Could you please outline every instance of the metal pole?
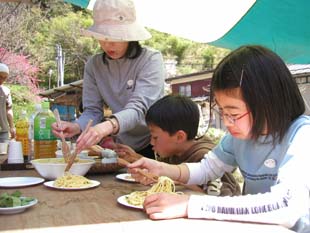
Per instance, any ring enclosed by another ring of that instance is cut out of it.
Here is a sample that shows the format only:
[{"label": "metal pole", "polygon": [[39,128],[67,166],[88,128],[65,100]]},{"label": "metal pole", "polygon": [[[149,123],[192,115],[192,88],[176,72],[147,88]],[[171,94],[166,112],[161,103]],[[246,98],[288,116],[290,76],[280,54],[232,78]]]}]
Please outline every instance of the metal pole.
[{"label": "metal pole", "polygon": [[53,70],[51,69],[50,68],[48,72],[49,76],[49,89],[51,89],[51,81]]},{"label": "metal pole", "polygon": [[59,55],[60,71],[60,86],[63,86],[64,84],[64,69],[63,54],[61,45],[59,45]]},{"label": "metal pole", "polygon": [[64,84],[64,69],[65,59],[65,55],[62,51],[62,48],[60,44],[56,44],[56,49],[57,57],[56,55],[57,69],[57,87],[65,85]]},{"label": "metal pole", "polygon": [[60,45],[56,44],[56,57],[57,71],[57,87],[59,87],[60,74],[60,70],[59,63],[60,65],[59,60],[60,59],[59,52],[59,46]]}]

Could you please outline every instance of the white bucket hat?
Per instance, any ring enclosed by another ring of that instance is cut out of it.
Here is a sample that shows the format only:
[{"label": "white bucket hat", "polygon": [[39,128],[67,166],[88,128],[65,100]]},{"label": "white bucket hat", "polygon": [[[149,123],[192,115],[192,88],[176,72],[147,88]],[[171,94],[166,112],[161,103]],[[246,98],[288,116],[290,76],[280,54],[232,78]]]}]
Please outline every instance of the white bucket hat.
[{"label": "white bucket hat", "polygon": [[6,73],[9,74],[9,70],[8,66],[2,63],[0,63],[0,72]]},{"label": "white bucket hat", "polygon": [[97,0],[94,6],[93,11],[93,15],[94,23],[91,27],[81,32],[87,36],[91,36],[99,40],[118,41],[135,41],[146,40],[151,38],[151,34],[141,25],[137,22],[136,17],[136,13],[134,3],[130,0]]}]

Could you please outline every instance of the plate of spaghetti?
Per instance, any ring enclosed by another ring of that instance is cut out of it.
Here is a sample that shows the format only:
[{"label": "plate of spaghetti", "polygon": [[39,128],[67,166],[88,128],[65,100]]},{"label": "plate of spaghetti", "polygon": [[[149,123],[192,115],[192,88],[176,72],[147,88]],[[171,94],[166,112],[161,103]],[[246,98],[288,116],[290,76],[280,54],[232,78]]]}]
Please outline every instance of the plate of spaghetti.
[{"label": "plate of spaghetti", "polygon": [[100,185],[100,182],[95,180],[90,180],[83,176],[70,174],[71,173],[66,173],[66,174],[58,178],[54,181],[49,181],[44,183],[45,186],[48,187],[56,189],[65,190],[81,190],[88,189],[96,187]]},{"label": "plate of spaghetti", "polygon": [[122,174],[118,174],[117,173],[116,178],[123,181],[132,182],[136,183],[137,181],[132,177],[130,173],[120,173]]},{"label": "plate of spaghetti", "polygon": [[125,206],[138,209],[143,209],[143,206],[141,205],[134,205],[129,203],[128,201],[129,195],[122,195],[124,196],[120,196],[117,200],[118,203]]},{"label": "plate of spaghetti", "polygon": [[119,203],[128,207],[130,207],[139,209],[143,209],[143,203],[145,199],[147,196],[152,194],[165,192],[166,193],[170,193],[178,195],[179,194],[184,194],[181,192],[176,192],[175,189],[175,185],[173,181],[169,177],[163,176],[158,177],[158,182],[154,184],[151,188],[145,191],[135,191],[129,194],[121,196],[117,199],[118,203]]}]

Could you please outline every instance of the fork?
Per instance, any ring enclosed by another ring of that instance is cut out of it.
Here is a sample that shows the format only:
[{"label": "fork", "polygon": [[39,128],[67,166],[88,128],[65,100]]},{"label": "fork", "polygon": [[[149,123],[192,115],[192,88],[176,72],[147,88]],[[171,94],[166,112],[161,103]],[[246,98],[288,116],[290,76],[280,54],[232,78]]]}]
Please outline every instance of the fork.
[{"label": "fork", "polygon": [[[154,182],[158,182],[158,176],[154,174],[146,172],[141,169],[138,169],[137,172],[141,175],[153,181]],[[126,160],[121,158],[117,158],[117,162],[120,166],[125,167],[129,164],[131,163]]]},{"label": "fork", "polygon": [[[64,136],[63,131],[61,131],[60,135],[62,143],[61,148],[65,162],[68,162],[68,158],[70,155],[71,154],[69,145],[67,143]],[[61,122],[59,112],[57,108],[55,108],[54,111],[54,113],[58,127],[62,128],[61,126]]]},{"label": "fork", "polygon": [[[184,183],[177,181],[173,180],[173,181],[175,184],[176,185],[180,185],[184,187],[193,191],[199,192],[203,192],[203,191],[199,186],[195,185],[188,185]],[[157,175],[143,171],[142,169],[138,169],[137,172],[141,175],[153,181],[154,182],[158,182],[158,178],[159,178]],[[121,158],[117,158],[117,161],[119,165],[125,167],[129,164],[131,163],[126,160]]]},{"label": "fork", "polygon": [[[65,172],[69,171],[69,170],[73,164],[75,159],[77,155],[77,148],[75,148],[75,149],[72,154],[71,153],[68,163],[67,161],[67,165],[65,169]],[[92,124],[93,120],[91,119],[90,119],[85,129],[82,133],[81,136],[87,133],[89,129]]]}]

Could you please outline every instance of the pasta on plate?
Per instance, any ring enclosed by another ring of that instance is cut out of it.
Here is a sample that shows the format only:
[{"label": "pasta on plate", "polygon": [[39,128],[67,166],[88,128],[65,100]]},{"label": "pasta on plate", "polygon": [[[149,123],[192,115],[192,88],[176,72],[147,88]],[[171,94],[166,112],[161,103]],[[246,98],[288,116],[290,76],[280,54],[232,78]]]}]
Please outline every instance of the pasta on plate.
[{"label": "pasta on plate", "polygon": [[160,176],[158,179],[158,182],[154,184],[151,188],[145,191],[137,191],[133,192],[126,196],[126,201],[130,204],[136,206],[141,206],[147,196],[156,193],[161,193],[161,192],[177,194],[184,194],[181,192],[176,192],[175,189],[175,185],[173,181],[173,180],[168,177],[164,176]]},{"label": "pasta on plate", "polygon": [[74,175],[70,173],[65,173],[65,175],[60,177],[55,180],[54,185],[55,187],[68,188],[79,188],[91,186],[92,182],[90,180],[83,176],[78,175]]}]

